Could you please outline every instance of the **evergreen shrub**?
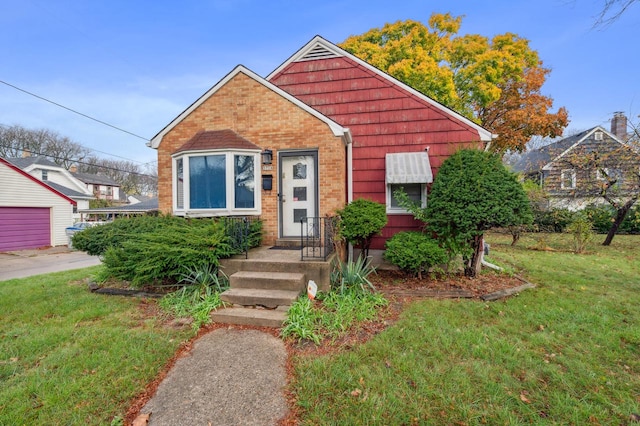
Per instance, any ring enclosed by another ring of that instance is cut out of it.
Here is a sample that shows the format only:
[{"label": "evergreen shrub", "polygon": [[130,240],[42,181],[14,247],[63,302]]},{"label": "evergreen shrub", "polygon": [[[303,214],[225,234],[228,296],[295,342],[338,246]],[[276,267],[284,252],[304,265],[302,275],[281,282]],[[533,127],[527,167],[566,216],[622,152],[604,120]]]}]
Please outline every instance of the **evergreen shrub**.
[{"label": "evergreen shrub", "polygon": [[431,268],[448,263],[449,257],[447,251],[443,248],[439,246],[438,242],[428,235],[420,232],[412,231],[396,233],[391,239],[387,240],[386,244],[385,259],[397,266],[402,270],[421,277],[423,272],[428,272]]}]

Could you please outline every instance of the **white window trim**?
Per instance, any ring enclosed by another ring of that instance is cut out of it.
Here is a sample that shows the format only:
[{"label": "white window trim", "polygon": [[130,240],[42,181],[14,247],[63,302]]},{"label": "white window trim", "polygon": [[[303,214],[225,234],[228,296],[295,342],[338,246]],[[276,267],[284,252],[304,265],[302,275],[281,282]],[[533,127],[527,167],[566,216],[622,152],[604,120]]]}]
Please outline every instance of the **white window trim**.
[{"label": "white window trim", "polygon": [[[386,188],[386,213],[391,215],[396,214],[412,214],[407,210],[400,207],[393,207],[392,204],[393,192],[391,189],[391,185],[397,186],[401,186],[404,184],[391,184],[385,182]],[[426,208],[427,198],[426,183],[419,183],[420,187],[421,197],[421,207]]]},{"label": "white window trim", "polygon": [[[196,217],[207,217],[253,215],[261,215],[261,164],[260,151],[255,150],[237,149],[218,149],[214,150],[205,150],[181,152],[173,155],[172,162],[172,208],[175,216]],[[206,155],[225,155],[226,183],[227,187],[226,196],[226,208],[206,209],[190,209],[190,175],[189,170],[191,157],[205,156]],[[255,198],[254,208],[234,208],[235,200],[234,186],[229,187],[229,182],[234,182],[234,155],[254,156],[255,190],[254,189]],[[176,163],[178,159],[183,159],[183,203],[184,207],[179,209],[177,206],[177,170]]]},{"label": "white window trim", "polygon": [[[561,169],[560,179],[561,189],[575,189],[576,187],[576,173],[575,169],[563,169],[562,171]],[[565,173],[570,173],[571,182],[571,186],[566,186],[565,183],[566,179],[565,178]]]},{"label": "white window trim", "polygon": [[[608,168],[601,168],[603,169],[598,168],[597,170],[596,168],[596,179],[602,181],[608,180],[608,177],[606,176],[610,176],[610,173]],[[604,172],[604,174],[603,174],[601,170],[605,171]]]}]

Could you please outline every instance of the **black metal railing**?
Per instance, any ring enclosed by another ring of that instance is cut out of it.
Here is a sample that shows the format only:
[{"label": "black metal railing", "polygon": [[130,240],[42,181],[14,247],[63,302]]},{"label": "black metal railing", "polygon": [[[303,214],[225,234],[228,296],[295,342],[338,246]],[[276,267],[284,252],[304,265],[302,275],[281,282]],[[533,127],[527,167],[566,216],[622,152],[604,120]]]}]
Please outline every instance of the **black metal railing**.
[{"label": "black metal railing", "polygon": [[330,254],[334,251],[334,238],[337,221],[335,217],[305,217],[300,220],[301,228],[301,260],[306,260],[319,259],[326,260]]},{"label": "black metal railing", "polygon": [[246,258],[248,258],[248,253],[250,246],[249,234],[250,235],[251,220],[246,217],[224,217],[223,220],[225,227],[225,231],[230,240],[230,244],[233,250],[237,251],[239,253],[244,253]]}]

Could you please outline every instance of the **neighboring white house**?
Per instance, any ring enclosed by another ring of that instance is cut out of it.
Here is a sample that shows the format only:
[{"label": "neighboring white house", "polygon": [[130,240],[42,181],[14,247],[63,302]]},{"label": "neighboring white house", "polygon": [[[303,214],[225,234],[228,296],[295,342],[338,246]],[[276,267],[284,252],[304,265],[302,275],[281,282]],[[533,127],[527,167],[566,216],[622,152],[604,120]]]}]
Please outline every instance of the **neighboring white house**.
[{"label": "neighboring white house", "polygon": [[76,204],[74,200],[2,158],[0,158],[0,218],[0,252],[52,246],[66,245],[68,243],[65,228],[73,224],[72,212]]}]

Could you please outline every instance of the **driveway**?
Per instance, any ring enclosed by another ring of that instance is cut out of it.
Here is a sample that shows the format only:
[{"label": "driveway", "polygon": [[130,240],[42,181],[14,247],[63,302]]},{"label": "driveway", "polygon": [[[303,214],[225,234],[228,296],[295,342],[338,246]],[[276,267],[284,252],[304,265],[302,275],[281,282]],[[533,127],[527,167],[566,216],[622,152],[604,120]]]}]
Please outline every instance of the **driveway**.
[{"label": "driveway", "polygon": [[26,250],[0,253],[0,281],[68,270],[84,268],[101,264],[99,257],[95,256],[91,256],[83,252],[73,251],[65,246],[39,250]]}]

